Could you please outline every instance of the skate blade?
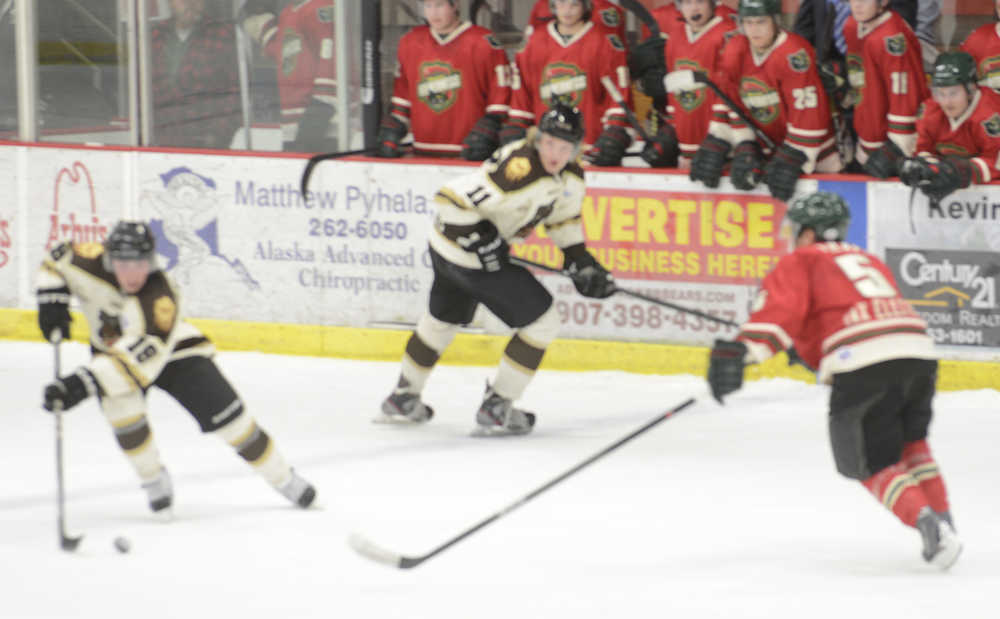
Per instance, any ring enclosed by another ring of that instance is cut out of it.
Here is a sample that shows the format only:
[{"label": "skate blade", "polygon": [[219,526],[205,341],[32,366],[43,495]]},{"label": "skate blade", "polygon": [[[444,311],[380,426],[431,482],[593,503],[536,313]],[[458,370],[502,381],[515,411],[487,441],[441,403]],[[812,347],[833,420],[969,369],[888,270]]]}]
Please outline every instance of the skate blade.
[{"label": "skate blade", "polygon": [[172,507],[168,507],[163,509],[153,512],[152,513],[154,520],[161,523],[171,523],[174,519],[174,515]]},{"label": "skate blade", "polygon": [[381,413],[372,419],[372,423],[378,424],[407,426],[408,425],[418,425],[426,423],[430,418],[427,418],[416,420],[400,415],[389,415],[385,413]]},{"label": "skate blade", "polygon": [[513,436],[521,436],[531,433],[531,428],[520,430],[514,430],[500,426],[476,426],[470,433],[470,437],[481,438],[487,438]]},{"label": "skate blade", "polygon": [[943,546],[939,552],[929,562],[942,570],[948,570],[957,560],[963,548],[962,544],[958,539],[953,537],[947,544]]}]

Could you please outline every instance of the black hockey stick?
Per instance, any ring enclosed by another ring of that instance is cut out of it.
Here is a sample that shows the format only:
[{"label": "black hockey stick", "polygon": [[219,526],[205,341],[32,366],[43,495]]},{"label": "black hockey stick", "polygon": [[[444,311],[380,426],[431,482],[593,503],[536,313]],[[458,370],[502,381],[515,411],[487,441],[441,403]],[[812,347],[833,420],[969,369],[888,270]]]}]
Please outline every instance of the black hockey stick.
[{"label": "black hockey stick", "polygon": [[304,199],[307,192],[308,183],[313,171],[317,164],[324,161],[355,155],[370,154],[374,151],[374,148],[365,148],[361,149],[319,154],[310,157],[302,174],[300,184],[300,191]]},{"label": "black hockey stick", "polygon": [[627,119],[632,126],[639,134],[645,142],[650,143],[650,137],[641,124],[633,112],[628,106],[622,94],[607,75],[601,77],[601,83],[618,106],[622,108]]},{"label": "black hockey stick", "polygon": [[744,110],[718,87],[715,83],[711,81],[705,72],[699,71],[694,71],[694,80],[704,84],[718,96],[720,100],[736,114],[742,121],[748,125],[753,132],[766,146],[769,150],[774,151],[776,146],[774,142]]},{"label": "black hockey stick", "polygon": [[623,8],[634,14],[637,18],[646,25],[650,32],[652,37],[661,37],[661,30],[656,20],[645,6],[637,0],[620,0],[619,5]]},{"label": "black hockey stick", "polygon": [[[736,328],[740,327],[738,323],[694,309],[682,306],[634,291],[616,287],[615,292],[628,296],[636,298],[681,312],[700,317],[704,319],[724,325]],[[546,271],[563,275],[572,278],[564,269],[550,266],[521,258],[512,255],[508,257],[511,263],[530,268],[537,268]]]},{"label": "black hockey stick", "polygon": [[695,398],[690,398],[679,405],[659,415],[639,428],[597,452],[558,476],[445,542],[423,555],[405,555],[394,553],[379,546],[358,534],[352,534],[349,539],[350,546],[361,555],[371,560],[402,569],[407,569],[415,567],[437,555],[492,523],[546,491],[592,463],[695,403]]},{"label": "black hockey stick", "polygon": [[[55,421],[56,463],[57,485],[57,503],[58,531],[60,542],[60,547],[63,551],[74,552],[84,536],[71,537],[66,533],[65,520],[65,496],[64,485],[62,411],[61,406],[57,406],[54,412]],[[60,353],[61,333],[56,331],[52,336],[54,355],[54,379],[59,380],[61,362]]]}]

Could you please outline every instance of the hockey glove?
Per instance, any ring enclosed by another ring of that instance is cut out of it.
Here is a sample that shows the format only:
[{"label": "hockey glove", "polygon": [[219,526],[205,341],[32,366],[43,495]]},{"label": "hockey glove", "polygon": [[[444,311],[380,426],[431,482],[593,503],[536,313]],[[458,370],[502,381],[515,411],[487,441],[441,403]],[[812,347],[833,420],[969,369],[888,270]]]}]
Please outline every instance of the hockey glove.
[{"label": "hockey glove", "polygon": [[838,109],[842,109],[849,90],[847,78],[846,65],[844,60],[834,59],[818,64],[817,68],[820,79],[829,99],[834,102]]},{"label": "hockey glove", "polygon": [[617,125],[607,125],[602,132],[588,153],[588,158],[595,166],[620,166],[625,152],[632,140],[625,128]]},{"label": "hockey glove", "polygon": [[890,140],[886,140],[881,147],[871,153],[870,154],[863,167],[866,172],[871,175],[882,179],[898,175],[899,167],[905,157],[904,153],[901,150],[895,143]]},{"label": "hockey glove", "polygon": [[628,58],[629,73],[638,84],[643,93],[655,99],[660,98],[666,98],[663,82],[666,72],[665,47],[666,39],[659,37],[651,37],[634,46]]},{"label": "hockey glove", "polygon": [[507,121],[499,131],[499,137],[500,145],[505,145],[509,143],[523,139],[526,135],[528,129],[531,125],[530,121],[524,118],[516,117],[508,117]]},{"label": "hockey glove", "polygon": [[80,368],[74,373],[60,378],[46,385],[43,392],[43,407],[46,411],[69,410],[87,398],[95,393],[96,389],[93,377],[86,368]]},{"label": "hockey glove", "polygon": [[482,266],[483,270],[491,273],[500,271],[508,261],[509,245],[500,235],[495,225],[486,219],[475,226],[474,231],[465,236],[457,237],[457,242],[465,249],[476,254]]},{"label": "hockey glove", "polygon": [[931,163],[924,159],[919,157],[911,157],[903,160],[899,167],[899,177],[901,182],[905,185],[911,187],[919,187],[929,181],[937,173]]},{"label": "hockey glove", "polygon": [[333,140],[327,136],[329,130],[335,114],[334,107],[316,99],[312,98],[298,124],[296,137],[291,146],[293,152],[304,152],[311,153],[326,152],[336,147]]},{"label": "hockey glove", "polygon": [[776,151],[765,168],[765,181],[772,195],[785,202],[793,195],[797,181],[802,173],[802,166],[807,162],[807,157],[802,151],[783,143]]},{"label": "hockey glove", "polygon": [[478,120],[463,141],[463,147],[461,153],[463,159],[471,161],[484,161],[499,147],[499,135],[503,117],[495,114],[487,114]]},{"label": "hockey glove", "polygon": [[37,290],[38,310],[38,323],[44,337],[49,341],[54,341],[54,336],[57,331],[61,340],[68,340],[70,336],[70,328],[71,318],[68,308],[70,300],[70,292],[67,286],[54,289]]},{"label": "hockey glove", "polygon": [[956,190],[968,187],[971,183],[974,175],[973,164],[969,159],[958,157],[947,157],[939,162],[937,174],[932,175],[929,181],[921,185],[921,189],[933,202],[938,202]]},{"label": "hockey glove", "polygon": [[680,151],[674,126],[667,122],[662,122],[657,133],[650,136],[650,141],[646,143],[640,157],[653,168],[677,168]]},{"label": "hockey glove", "polygon": [[383,120],[380,126],[377,136],[377,143],[375,154],[378,157],[389,158],[397,158],[402,156],[403,150],[400,144],[408,132],[408,126],[395,115],[389,114]]},{"label": "hockey glove", "polygon": [[730,146],[727,141],[710,134],[705,137],[692,159],[689,177],[692,181],[701,181],[709,188],[717,188]]},{"label": "hockey glove", "polygon": [[579,293],[586,297],[603,299],[613,295],[617,290],[613,276],[587,250],[583,242],[563,249],[565,264],[565,270]]},{"label": "hockey glove", "polygon": [[748,349],[743,342],[716,339],[710,353],[709,365],[707,379],[713,396],[720,404],[724,404],[723,397],[742,388],[744,376],[744,359]]},{"label": "hockey glove", "polygon": [[731,183],[738,189],[746,191],[754,189],[760,181],[763,175],[764,158],[760,146],[754,141],[742,141],[735,146],[730,172]]}]

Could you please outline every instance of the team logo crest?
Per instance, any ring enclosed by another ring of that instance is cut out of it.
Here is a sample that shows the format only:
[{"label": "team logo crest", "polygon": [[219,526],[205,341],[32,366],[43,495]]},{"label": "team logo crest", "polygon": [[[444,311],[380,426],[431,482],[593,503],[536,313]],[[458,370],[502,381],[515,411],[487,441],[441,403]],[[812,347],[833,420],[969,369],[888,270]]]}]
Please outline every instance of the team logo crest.
[{"label": "team logo crest", "polygon": [[95,242],[85,242],[83,243],[74,243],[73,246],[74,253],[86,259],[92,259],[96,258],[102,254],[104,250],[103,244]]},{"label": "team logo crest", "polygon": [[988,86],[996,89],[1000,88],[1000,56],[994,56],[983,59],[979,64],[978,71],[980,79]]},{"label": "team logo crest", "polygon": [[886,50],[890,55],[901,56],[906,52],[906,41],[903,33],[899,33],[899,34],[888,37],[884,40]]},{"label": "team logo crest", "polygon": [[583,99],[583,94],[587,87],[587,76],[579,67],[571,63],[563,62],[557,62],[545,66],[542,71],[541,78],[540,95],[543,102],[550,107],[557,102],[563,103],[567,105],[579,107]]},{"label": "team logo crest", "polygon": [[610,34],[606,36],[613,48],[619,51],[625,51],[625,46],[619,37],[615,34]]},{"label": "team logo crest", "polygon": [[747,76],[740,81],[740,98],[749,111],[752,117],[760,124],[767,125],[776,120],[780,112],[780,95],[769,85],[757,78]]},{"label": "team logo crest", "polygon": [[483,36],[492,49],[502,49],[502,45],[500,43],[492,34],[490,34]]},{"label": "team logo crest", "polygon": [[531,171],[532,167],[529,159],[522,156],[518,156],[510,159],[505,166],[504,175],[509,181],[516,182],[526,177]]},{"label": "team logo crest", "polygon": [[417,96],[419,100],[426,104],[430,109],[437,113],[443,112],[450,108],[457,100],[459,91],[462,85],[462,77],[460,72],[447,62],[439,61],[421,63],[418,72]]},{"label": "team logo crest", "polygon": [[[706,89],[704,87],[691,90],[680,91],[674,94],[675,99],[682,109],[688,112],[691,112],[699,107],[706,100]],[[696,61],[689,59],[679,59],[675,64],[677,70],[684,70],[689,69],[695,71],[705,71]]]},{"label": "team logo crest", "polygon": [[792,70],[801,73],[806,71],[811,64],[809,56],[805,49],[800,49],[800,50],[788,56],[788,62]]},{"label": "team logo crest", "polygon": [[287,76],[293,73],[297,65],[297,60],[303,49],[303,41],[300,35],[294,29],[286,29],[283,35],[282,42],[282,47],[281,68],[283,75]]},{"label": "team logo crest", "polygon": [[[958,144],[947,142],[940,142],[935,146],[935,150],[942,156],[954,156],[969,157],[971,154],[966,148]],[[1000,116],[995,115],[991,120],[995,120],[998,123],[997,130],[1000,131]],[[989,121],[984,121],[984,126]]]},{"label": "team logo crest", "polygon": [[986,132],[991,137],[1000,137],[1000,113],[995,113],[987,119],[981,122],[981,124]]},{"label": "team logo crest", "polygon": [[621,18],[617,10],[610,7],[601,11],[600,12],[600,18],[605,25],[611,28],[617,28],[621,22]]}]

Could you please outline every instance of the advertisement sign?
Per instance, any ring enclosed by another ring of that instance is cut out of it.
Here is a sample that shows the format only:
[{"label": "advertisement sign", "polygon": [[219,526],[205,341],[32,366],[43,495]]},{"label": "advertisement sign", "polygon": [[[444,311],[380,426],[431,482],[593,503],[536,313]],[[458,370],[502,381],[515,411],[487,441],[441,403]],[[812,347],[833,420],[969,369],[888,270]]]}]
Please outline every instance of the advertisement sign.
[{"label": "advertisement sign", "polygon": [[18,262],[16,253],[17,233],[16,229],[18,205],[17,200],[16,174],[10,173],[16,169],[15,154],[14,149],[0,150],[0,195],[8,198],[0,201],[0,307],[17,306],[18,284]]}]

